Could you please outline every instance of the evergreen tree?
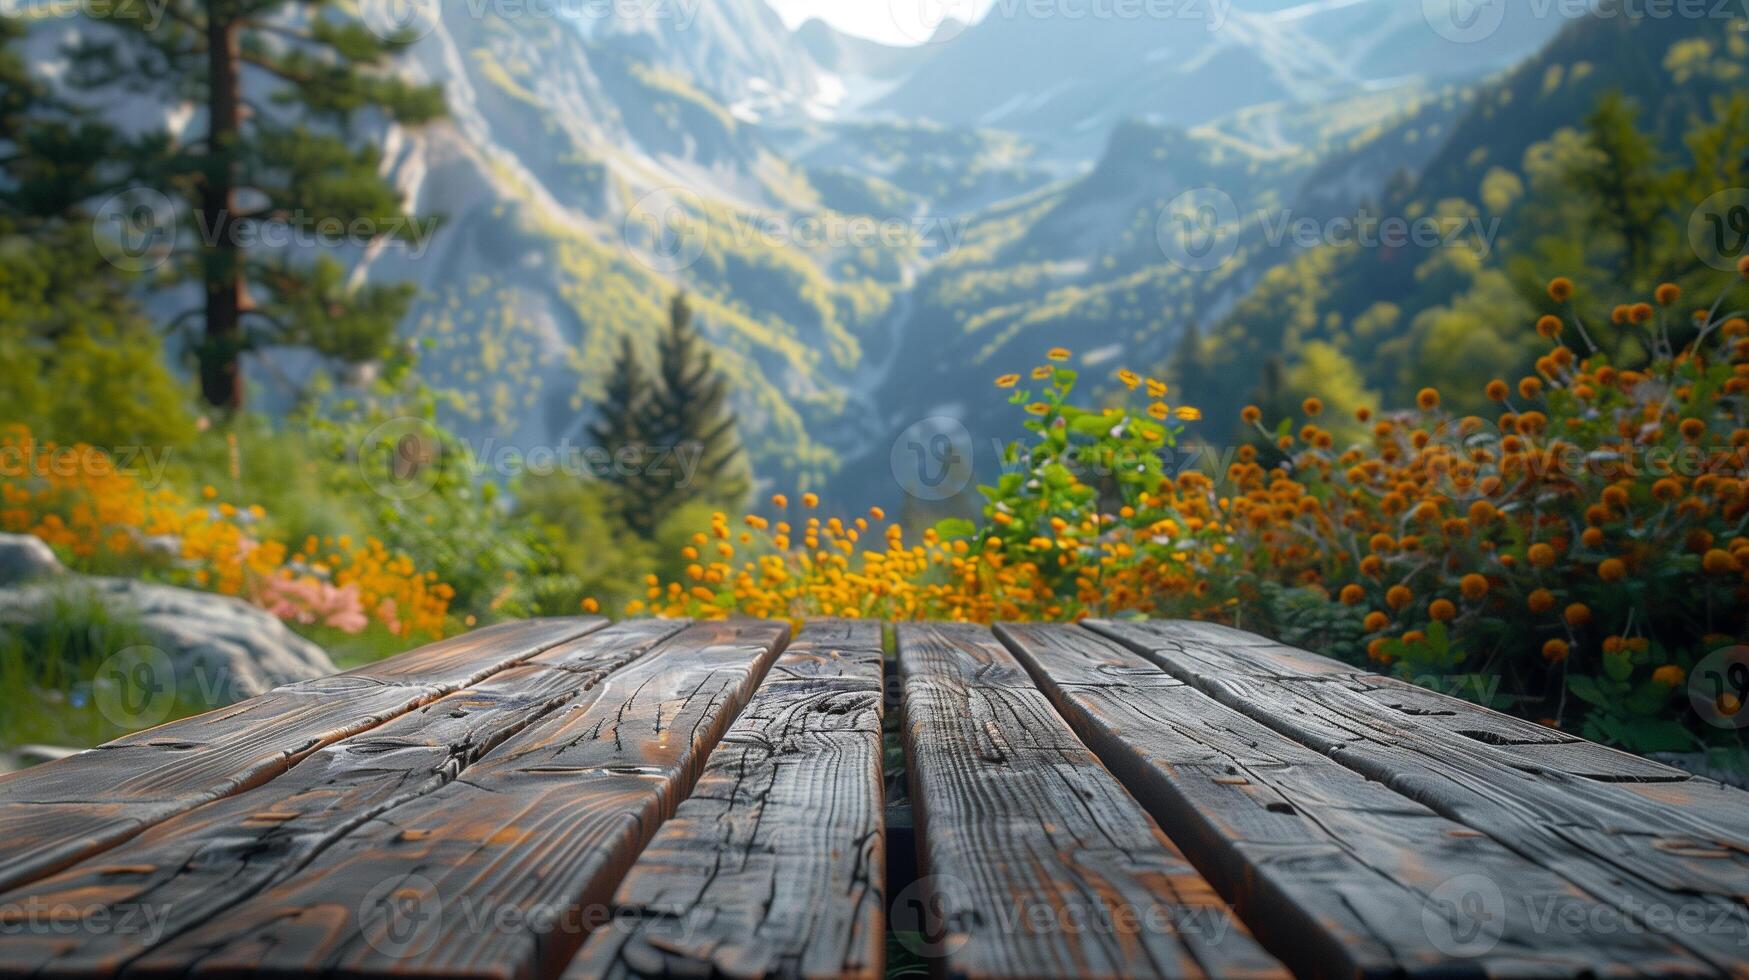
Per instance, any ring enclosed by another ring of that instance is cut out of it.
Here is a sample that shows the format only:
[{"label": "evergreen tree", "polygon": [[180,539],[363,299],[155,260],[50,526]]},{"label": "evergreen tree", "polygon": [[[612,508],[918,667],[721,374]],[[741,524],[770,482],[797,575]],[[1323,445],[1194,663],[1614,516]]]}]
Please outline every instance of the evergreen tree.
[{"label": "evergreen tree", "polygon": [[130,3],[92,11],[92,19],[111,31],[108,43],[83,43],[69,50],[72,83],[86,91],[158,95],[168,104],[190,102],[200,109],[189,128],[165,129],[130,140],[128,189],[157,191],[175,201],[176,240],[198,246],[179,250],[171,279],[200,283],[204,302],[172,323],[199,317],[205,325],[196,349],[202,395],[212,405],[235,410],[244,402],[240,363],[244,351],[270,345],[309,346],[328,356],[365,361],[385,347],[412,296],[409,286],[350,288],[338,262],[325,256],[309,263],[247,244],[253,232],[269,222],[368,229],[369,243],[422,231],[402,211],[396,192],[379,175],[381,152],[370,146],[354,150],[351,126],[366,111],[408,126],[428,122],[444,112],[440,89],[406,84],[386,71],[389,58],[414,40],[410,32],[386,39],[371,32],[338,0],[169,0],[161,19],[142,18]]},{"label": "evergreen tree", "polygon": [[42,222],[72,216],[81,202],[102,192],[106,169],[103,162],[115,154],[115,135],[111,129],[93,122],[87,115],[57,98],[31,72],[15,46],[27,33],[26,21],[14,15],[0,15],[0,220],[8,220],[15,230],[38,228]]},{"label": "evergreen tree", "polygon": [[[748,491],[733,415],[727,404],[728,384],[714,366],[712,354],[693,327],[691,309],[684,293],[676,295],[671,303],[668,328],[659,339],[655,382],[650,391],[641,424],[643,440],[652,453],[669,455],[668,465],[651,467],[668,473],[648,473],[640,482],[640,496],[650,521],[689,500],[705,500],[725,506],[740,505]],[[678,469],[682,460],[691,467],[690,481]]]},{"label": "evergreen tree", "polygon": [[612,375],[608,380],[604,400],[598,407],[598,420],[587,428],[596,444],[612,455],[623,447],[637,447],[643,444],[642,423],[648,384],[631,338],[623,337]]},{"label": "evergreen tree", "polygon": [[647,511],[638,473],[621,473],[620,461],[634,456],[641,462],[645,452],[643,424],[650,388],[631,337],[622,337],[620,350],[606,388],[604,401],[598,405],[598,419],[586,429],[593,442],[606,453],[611,468],[606,479],[614,489],[624,523],[645,535],[654,528],[655,516]]}]

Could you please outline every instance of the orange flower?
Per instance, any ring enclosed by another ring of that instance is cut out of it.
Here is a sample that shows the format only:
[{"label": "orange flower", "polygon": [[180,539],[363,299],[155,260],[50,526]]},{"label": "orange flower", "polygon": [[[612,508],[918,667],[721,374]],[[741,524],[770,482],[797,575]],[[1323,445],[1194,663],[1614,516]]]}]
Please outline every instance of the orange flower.
[{"label": "orange flower", "polygon": [[1417,395],[1417,404],[1424,411],[1432,411],[1440,405],[1440,393],[1434,388],[1424,388]]},{"label": "orange flower", "polygon": [[1583,627],[1591,621],[1592,613],[1588,606],[1581,603],[1575,603],[1568,606],[1564,613],[1564,619],[1570,625],[1576,628]]},{"label": "orange flower", "polygon": [[1485,393],[1488,398],[1496,402],[1504,402],[1509,395],[1509,387],[1505,381],[1497,379],[1488,383]]},{"label": "orange flower", "polygon": [[1566,277],[1557,277],[1548,284],[1548,293],[1551,299],[1558,303],[1563,303],[1572,298],[1574,291],[1574,283]]},{"label": "orange flower", "polygon": [[1550,639],[1544,646],[1542,650],[1542,656],[1549,664],[1559,664],[1568,660],[1570,655],[1570,646],[1567,641],[1560,639]]},{"label": "orange flower", "polygon": [[1558,558],[1556,551],[1551,545],[1544,543],[1539,543],[1531,545],[1527,552],[1527,558],[1533,566],[1544,568],[1552,566]]},{"label": "orange flower", "polygon": [[1490,583],[1485,576],[1478,574],[1468,574],[1460,581],[1460,591],[1464,598],[1474,601],[1484,598],[1490,592]]},{"label": "orange flower", "polygon": [[1438,599],[1429,604],[1429,615],[1432,620],[1440,622],[1448,622],[1456,617],[1457,610],[1453,603],[1445,599]]},{"label": "orange flower", "polygon": [[1652,678],[1654,682],[1670,688],[1678,687],[1686,681],[1687,675],[1683,668],[1675,665],[1665,665],[1654,671]]},{"label": "orange flower", "polygon": [[1548,339],[1559,337],[1563,330],[1563,323],[1559,318],[1549,314],[1539,319],[1536,329],[1539,336]]},{"label": "orange flower", "polygon": [[1669,307],[1681,299],[1682,291],[1679,286],[1671,283],[1665,283],[1656,288],[1655,299],[1659,305]]},{"label": "orange flower", "polygon": [[1708,574],[1719,575],[1725,575],[1734,573],[1739,570],[1740,566],[1736,558],[1730,553],[1721,549],[1711,549],[1703,557],[1703,568]]},{"label": "orange flower", "polygon": [[1604,561],[1598,566],[1598,575],[1603,581],[1611,583],[1619,582],[1626,578],[1628,570],[1625,562],[1619,559],[1612,558]]},{"label": "orange flower", "polygon": [[1545,613],[1553,609],[1556,603],[1556,598],[1552,592],[1546,589],[1537,589],[1528,595],[1527,606],[1531,612],[1539,614]]},{"label": "orange flower", "polygon": [[1316,397],[1312,397],[1305,400],[1302,407],[1304,414],[1309,417],[1316,417],[1322,414],[1324,407],[1322,401]]},{"label": "orange flower", "polygon": [[1397,585],[1388,590],[1386,596],[1386,602],[1393,610],[1400,610],[1407,606],[1413,599],[1413,593],[1409,588],[1403,585]]},{"label": "orange flower", "polygon": [[1247,425],[1256,425],[1261,421],[1262,415],[1261,409],[1255,406],[1246,406],[1241,413],[1241,419]]},{"label": "orange flower", "polygon": [[1349,606],[1357,606],[1365,601],[1366,595],[1364,588],[1357,584],[1350,584],[1343,587],[1339,595],[1340,602]]},{"label": "orange flower", "polygon": [[1390,623],[1390,618],[1386,613],[1379,611],[1373,611],[1367,616],[1363,624],[1366,631],[1370,633],[1380,632],[1388,627]]}]

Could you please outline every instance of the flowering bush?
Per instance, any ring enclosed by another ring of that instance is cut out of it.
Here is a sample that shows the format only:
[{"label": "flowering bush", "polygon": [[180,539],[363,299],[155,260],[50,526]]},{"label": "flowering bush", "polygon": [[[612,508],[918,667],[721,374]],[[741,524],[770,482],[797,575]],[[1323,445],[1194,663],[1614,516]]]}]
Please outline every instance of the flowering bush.
[{"label": "flowering bush", "polygon": [[[996,381],[1028,415],[1029,441],[1009,447],[1000,481],[985,489],[984,523],[945,521],[912,540],[878,510],[849,522],[817,517],[818,499],[774,497],[773,513],[748,515],[738,530],[722,514],[686,548],[687,572],[680,582],[649,577],[647,597],[626,612],[702,616],[1059,619],[1131,615],[1220,620],[1263,630],[1416,679],[1496,680],[1535,717],[1641,750],[1693,748],[1697,739],[1669,707],[1697,659],[1744,636],[1749,599],[1749,399],[1749,321],[1717,309],[1683,313],[1680,289],[1666,285],[1652,301],[1619,307],[1608,330],[1632,331],[1645,355],[1632,367],[1613,365],[1577,318],[1546,317],[1534,327],[1552,346],[1527,377],[1488,385],[1498,416],[1454,416],[1434,388],[1421,392],[1414,407],[1390,414],[1356,413],[1371,439],[1339,447],[1317,399],[1303,405],[1304,419],[1269,429],[1255,407],[1242,415],[1257,437],[1208,468],[1167,466],[1195,409],[1171,407],[1165,384],[1127,370],[1117,372],[1119,398],[1100,408],[1079,407],[1069,351],[1053,350],[1050,364]],[[1573,286],[1562,278],[1550,285],[1552,300],[1570,304]]]},{"label": "flowering bush", "polygon": [[0,530],[34,535],[57,549],[77,570],[99,573],[145,568],[170,582],[251,600],[287,621],[360,633],[373,621],[400,637],[444,635],[451,589],[404,555],[390,553],[379,540],[356,543],[346,536],[306,540],[296,550],[273,536],[265,510],[222,502],[215,487],[205,487],[197,504],[171,488],[148,488],[102,450],[82,445],[64,447],[35,440],[26,428],[15,426],[0,434]]}]

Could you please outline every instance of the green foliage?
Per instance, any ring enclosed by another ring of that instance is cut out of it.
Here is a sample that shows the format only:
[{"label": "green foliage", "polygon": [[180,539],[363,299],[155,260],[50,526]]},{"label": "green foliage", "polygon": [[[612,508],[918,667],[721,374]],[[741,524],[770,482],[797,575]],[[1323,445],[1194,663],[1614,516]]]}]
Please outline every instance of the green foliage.
[{"label": "green foliage", "polygon": [[304,345],[333,360],[355,363],[376,358],[405,313],[411,293],[399,286],[350,286],[334,260],[300,263],[254,241],[258,230],[276,224],[316,239],[343,228],[352,248],[431,232],[403,214],[396,192],[382,179],[380,150],[352,146],[351,123],[367,110],[406,126],[431,121],[445,110],[439,89],[405,83],[388,70],[388,58],[412,42],[412,37],[381,39],[335,0],[298,3],[172,0],[162,18],[140,18],[130,9],[93,9],[87,13],[110,37],[69,48],[70,82],[91,94],[144,93],[197,104],[195,132],[147,131],[128,140],[119,150],[129,169],[110,190],[166,194],[179,202],[176,216],[157,215],[158,222],[174,221],[176,251],[158,285],[200,284],[204,303],[172,323],[200,314],[205,330],[192,348],[199,360],[202,394],[212,405],[233,409],[243,406],[241,359],[244,352],[276,345]]},{"label": "green foliage", "polygon": [[0,219],[0,405],[5,405],[3,422],[27,424],[37,436],[63,443],[83,442],[105,448],[148,447],[156,450],[186,445],[195,433],[186,390],[166,364],[160,340],[126,294],[126,284],[106,272],[88,234],[55,224],[41,226],[31,237],[7,233]]},{"label": "green foliage", "polygon": [[605,480],[613,487],[621,521],[644,537],[651,537],[663,517],[689,501],[702,501],[726,508],[738,507],[750,488],[735,430],[735,418],[727,406],[728,386],[713,364],[713,357],[693,327],[691,309],[684,294],[677,294],[670,304],[668,328],[658,338],[656,370],[647,382],[632,343],[625,339],[597,421],[588,431],[613,464]]}]

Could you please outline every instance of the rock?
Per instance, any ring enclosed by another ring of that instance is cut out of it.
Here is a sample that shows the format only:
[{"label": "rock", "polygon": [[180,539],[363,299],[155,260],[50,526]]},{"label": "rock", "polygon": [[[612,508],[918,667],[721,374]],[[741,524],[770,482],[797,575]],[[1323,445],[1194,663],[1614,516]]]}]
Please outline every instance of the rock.
[{"label": "rock", "polygon": [[28,535],[0,534],[0,586],[9,586],[34,580],[58,576],[66,571],[48,545],[38,538]]},{"label": "rock", "polygon": [[293,632],[274,616],[239,599],[134,580],[70,577],[57,582],[40,583],[14,588],[0,588],[0,627],[27,627],[66,602],[94,601],[119,618],[140,624],[150,648],[146,652],[128,651],[130,657],[148,656],[158,663],[167,661],[178,689],[215,707],[258,695],[285,684],[333,675],[337,669],[324,650]]}]

